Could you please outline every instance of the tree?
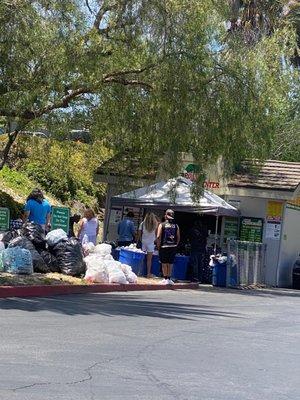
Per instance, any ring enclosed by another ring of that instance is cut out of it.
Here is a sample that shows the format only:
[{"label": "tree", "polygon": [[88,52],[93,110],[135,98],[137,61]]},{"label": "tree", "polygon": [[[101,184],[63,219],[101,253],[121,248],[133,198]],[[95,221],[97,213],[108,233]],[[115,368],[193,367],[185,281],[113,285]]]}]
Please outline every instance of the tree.
[{"label": "tree", "polygon": [[270,150],[268,154],[269,157],[291,161],[300,161],[299,118],[299,75],[300,57],[299,53],[300,37],[300,0],[270,0],[266,1],[250,0],[230,0],[229,26],[230,40],[241,40],[245,46],[255,50],[259,45],[260,42],[272,42],[274,36],[278,36],[278,32],[285,32],[281,40],[289,50],[289,52],[277,50],[271,59],[275,67],[281,64],[281,76],[290,79],[290,83],[286,89],[288,95],[284,101],[279,103],[276,108],[278,113],[275,118],[278,121],[271,136]]},{"label": "tree", "polygon": [[300,42],[300,20],[299,16],[300,8],[300,0],[268,0],[264,1],[258,0],[229,0],[230,7],[229,20],[229,31],[240,34],[242,35],[246,43],[251,44],[256,42],[266,35],[271,35],[284,24],[289,23],[294,27],[297,38],[292,59],[293,64],[300,67],[300,57],[298,49]]},{"label": "tree", "polygon": [[[173,22],[170,27],[171,37],[180,37],[180,41],[170,40],[166,45],[168,57],[162,67],[151,72],[155,82],[150,96],[146,93],[142,94],[136,89],[125,90],[121,87],[108,88],[110,95],[102,106],[94,110],[93,115],[95,119],[94,127],[101,132],[110,145],[114,143],[116,149],[123,147],[132,148],[132,154],[143,154],[143,160],[146,164],[152,158],[166,153],[170,155],[162,160],[164,168],[170,175],[178,170],[179,153],[192,153],[198,165],[204,168],[207,164],[215,162],[221,155],[228,173],[243,159],[249,157],[264,158],[270,156],[276,137],[283,134],[287,125],[291,132],[297,132],[298,121],[296,110],[298,102],[298,71],[289,69],[289,61],[295,45],[295,35],[294,28],[288,24],[284,24],[271,35],[264,33],[250,46],[245,41],[243,35],[229,35],[224,24],[230,13],[230,8],[221,2],[190,2],[182,15],[183,8],[172,14]],[[116,114],[112,111],[117,103],[122,112]]]},{"label": "tree", "polygon": [[295,28],[285,23],[271,35],[264,34],[249,48],[241,39],[229,37],[224,23],[231,13],[228,1],[200,0],[87,0],[83,2],[79,0],[4,0],[0,5],[0,116],[6,119],[8,139],[1,156],[0,170],[5,163],[10,150],[19,133],[24,130],[47,124],[62,130],[63,122],[72,120],[73,114],[111,149],[125,148],[133,154],[138,153],[145,164],[150,163],[153,158],[168,154],[161,162],[170,174],[176,173],[181,152],[192,153],[198,164],[203,166],[223,155],[229,169],[242,158],[254,156],[263,158],[267,154],[276,128],[291,121],[291,111],[296,100],[289,94],[297,92],[297,73],[283,66],[281,58],[288,60],[296,42]]},{"label": "tree", "polygon": [[19,133],[28,127],[33,126],[44,118],[57,110],[67,109],[75,104],[81,107],[92,105],[95,96],[101,95],[107,85],[139,86],[148,90],[151,86],[143,77],[144,73],[153,67],[153,61],[157,62],[158,56],[150,57],[155,53],[154,49],[157,36],[153,29],[147,45],[141,38],[145,33],[144,23],[157,16],[162,21],[163,11],[158,1],[153,1],[148,13],[143,1],[99,1],[92,5],[87,0],[85,8],[79,0],[62,1],[58,0],[4,0],[0,5],[0,117],[5,117],[9,139],[3,150],[0,165],[0,170],[5,163],[10,150]]}]

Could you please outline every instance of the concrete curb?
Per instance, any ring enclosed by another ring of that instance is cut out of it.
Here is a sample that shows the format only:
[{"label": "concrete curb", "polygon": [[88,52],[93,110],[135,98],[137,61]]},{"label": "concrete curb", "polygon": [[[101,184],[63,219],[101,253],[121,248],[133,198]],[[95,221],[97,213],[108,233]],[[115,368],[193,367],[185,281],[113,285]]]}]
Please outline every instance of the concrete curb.
[{"label": "concrete curb", "polygon": [[199,285],[196,283],[179,283],[174,285],[146,284],[129,284],[125,285],[117,284],[105,284],[83,285],[52,285],[54,286],[47,285],[25,286],[0,286],[0,298],[17,297],[42,297],[58,295],[94,293],[122,292],[137,291],[171,290],[184,289],[198,289]]}]

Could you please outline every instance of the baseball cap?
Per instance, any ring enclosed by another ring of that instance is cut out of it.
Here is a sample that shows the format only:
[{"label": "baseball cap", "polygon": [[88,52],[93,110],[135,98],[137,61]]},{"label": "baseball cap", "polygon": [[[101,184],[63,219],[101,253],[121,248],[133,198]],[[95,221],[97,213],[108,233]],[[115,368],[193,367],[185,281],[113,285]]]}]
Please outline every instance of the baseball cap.
[{"label": "baseball cap", "polygon": [[166,216],[170,219],[174,219],[174,211],[171,209],[167,209],[165,213]]}]

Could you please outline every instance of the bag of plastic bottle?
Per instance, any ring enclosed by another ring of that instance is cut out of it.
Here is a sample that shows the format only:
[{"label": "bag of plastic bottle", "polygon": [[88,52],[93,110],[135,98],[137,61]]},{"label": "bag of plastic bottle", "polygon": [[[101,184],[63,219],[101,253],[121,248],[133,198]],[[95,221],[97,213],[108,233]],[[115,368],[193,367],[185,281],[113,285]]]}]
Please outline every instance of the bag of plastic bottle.
[{"label": "bag of plastic bottle", "polygon": [[82,239],[81,244],[83,245],[87,245],[89,242],[88,236],[89,235],[85,234]]},{"label": "bag of plastic bottle", "polygon": [[103,262],[103,258],[96,254],[92,254],[84,258],[86,265],[87,270],[86,274],[85,279],[88,279],[88,281],[93,282],[108,283],[109,282],[109,278],[108,273],[106,266]]},{"label": "bag of plastic bottle", "polygon": [[106,267],[102,265],[101,267],[97,265],[97,267],[95,268],[91,268],[91,267],[87,269],[84,279],[91,283],[108,283],[109,281],[109,276]]},{"label": "bag of plastic bottle", "polygon": [[109,278],[109,283],[113,283],[126,284],[127,280],[125,275],[121,268],[121,263],[117,261],[113,260],[112,261],[108,260],[103,260],[104,264],[106,267],[108,272]]},{"label": "bag of plastic bottle", "polygon": [[110,270],[108,271],[109,277],[109,283],[127,284],[127,281],[124,273],[120,270],[119,270],[113,269],[115,270]]},{"label": "bag of plastic bottle", "polygon": [[108,270],[111,269],[115,269],[123,271],[122,270],[121,265],[122,265],[119,261],[113,260],[105,260],[104,258],[103,262],[105,266],[106,266]]},{"label": "bag of plastic bottle", "polygon": [[31,254],[29,250],[18,247],[11,247],[13,248],[8,248],[3,251],[2,260],[3,260],[4,270],[10,273],[15,274],[33,274],[33,266]]},{"label": "bag of plastic bottle", "polygon": [[132,270],[131,266],[125,264],[121,264],[121,269],[123,272],[125,276],[127,281],[130,283],[137,283],[137,276]]},{"label": "bag of plastic bottle", "polygon": [[136,284],[138,283],[138,278],[136,274],[132,271],[129,271],[126,276],[126,278],[129,283]]},{"label": "bag of plastic bottle", "polygon": [[71,238],[63,239],[51,249],[51,253],[56,257],[58,267],[63,274],[74,276],[78,276],[85,273],[86,269],[86,266],[83,259],[83,254],[81,245],[77,238]]},{"label": "bag of plastic bottle", "polygon": [[90,269],[96,269],[100,266],[102,265],[106,266],[103,263],[103,259],[97,255],[95,254],[91,254],[85,257],[84,256],[84,261],[86,265],[86,269],[92,268]]},{"label": "bag of plastic bottle", "polygon": [[95,249],[95,247],[94,243],[90,242],[88,236],[85,234],[82,240],[82,245],[84,256],[88,256],[90,253],[94,253]]},{"label": "bag of plastic bottle", "polygon": [[19,247],[29,250],[31,254],[34,272],[42,273],[46,273],[51,271],[50,270],[44,261],[42,257],[36,249],[32,242],[28,239],[24,237],[20,236],[13,239],[9,242],[8,248]]},{"label": "bag of plastic bottle", "polygon": [[49,247],[53,247],[54,246],[62,240],[67,238],[67,233],[62,229],[57,229],[50,231],[46,236],[46,241]]},{"label": "bag of plastic bottle", "polygon": [[102,243],[95,246],[95,253],[98,253],[104,255],[104,256],[107,255],[111,254],[112,248],[112,246],[108,244],[104,243]]}]

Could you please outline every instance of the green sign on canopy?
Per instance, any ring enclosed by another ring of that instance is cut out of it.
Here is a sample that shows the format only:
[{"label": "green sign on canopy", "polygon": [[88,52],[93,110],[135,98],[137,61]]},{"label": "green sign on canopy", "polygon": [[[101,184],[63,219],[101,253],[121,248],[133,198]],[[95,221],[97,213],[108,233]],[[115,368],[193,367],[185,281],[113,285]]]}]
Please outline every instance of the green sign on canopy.
[{"label": "green sign on canopy", "polygon": [[0,231],[5,231],[9,229],[10,225],[10,211],[8,208],[0,207]]},{"label": "green sign on canopy", "polygon": [[70,209],[66,207],[52,207],[51,218],[51,228],[52,230],[57,229],[63,229],[67,234],[69,231],[69,227]]}]

